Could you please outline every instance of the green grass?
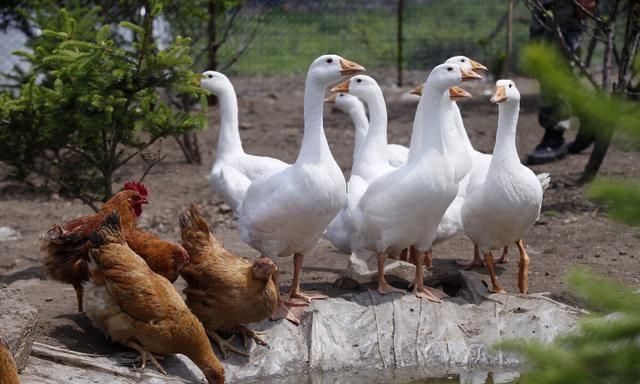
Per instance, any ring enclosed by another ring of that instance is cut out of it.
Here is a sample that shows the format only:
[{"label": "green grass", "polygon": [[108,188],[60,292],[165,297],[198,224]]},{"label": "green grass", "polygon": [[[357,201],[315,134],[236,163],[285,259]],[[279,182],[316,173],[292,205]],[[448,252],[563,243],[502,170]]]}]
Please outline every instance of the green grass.
[{"label": "green grass", "polygon": [[[272,9],[251,45],[229,72],[245,75],[260,75],[304,73],[313,59],[324,53],[336,53],[362,64],[368,68],[395,67],[397,59],[397,17],[394,9],[351,9],[339,5],[348,3],[332,2],[325,11]],[[463,54],[488,63],[496,57],[504,54],[504,29],[491,41],[486,40],[506,10],[506,1],[496,0],[479,2],[466,0],[452,1],[438,0],[428,4],[408,4],[405,10],[404,23],[404,69],[426,69],[456,54]],[[236,47],[235,41],[242,41],[257,19],[252,16],[245,16],[232,35],[232,43],[222,47],[220,51],[221,63],[231,57]],[[514,22],[514,48],[528,39],[528,10],[519,2],[515,14],[518,21]]]}]

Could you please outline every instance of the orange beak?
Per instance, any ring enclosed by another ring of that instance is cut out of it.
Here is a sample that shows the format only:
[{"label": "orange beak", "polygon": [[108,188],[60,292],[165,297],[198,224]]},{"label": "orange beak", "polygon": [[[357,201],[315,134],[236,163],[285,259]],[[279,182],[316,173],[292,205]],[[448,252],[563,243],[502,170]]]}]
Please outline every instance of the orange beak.
[{"label": "orange beak", "polygon": [[410,91],[410,94],[417,95],[417,96],[421,96],[423,92],[424,84],[424,83],[417,86]]},{"label": "orange beak", "polygon": [[473,60],[469,59],[471,64],[472,69],[473,71],[478,70],[488,71],[487,67]]},{"label": "orange beak", "polygon": [[449,89],[449,92],[450,100],[454,101],[460,99],[473,97],[470,93],[465,90],[461,88],[456,86]]},{"label": "orange beak", "polygon": [[365,71],[364,67],[354,62],[342,58],[341,57],[340,62],[341,75],[345,76],[346,75],[352,75],[361,72]]},{"label": "orange beak", "polygon": [[349,89],[349,80],[347,80],[332,88],[330,91],[335,93],[339,92],[348,93]]},{"label": "orange beak", "polygon": [[324,99],[324,102],[330,104],[335,104],[336,100],[337,94],[334,93]]},{"label": "orange beak", "polygon": [[503,102],[508,99],[507,98],[506,91],[504,86],[500,85],[501,86],[496,86],[494,90],[494,93],[490,100],[493,103],[499,103]]},{"label": "orange beak", "polygon": [[482,79],[482,77],[474,72],[472,71],[467,71],[461,68],[460,68],[462,75],[462,81],[467,81],[477,79]]}]

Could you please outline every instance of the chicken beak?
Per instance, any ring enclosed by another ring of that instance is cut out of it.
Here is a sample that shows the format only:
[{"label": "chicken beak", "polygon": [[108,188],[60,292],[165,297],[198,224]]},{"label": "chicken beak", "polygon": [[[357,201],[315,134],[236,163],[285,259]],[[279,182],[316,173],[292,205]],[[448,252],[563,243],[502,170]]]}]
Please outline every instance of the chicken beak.
[{"label": "chicken beak", "polygon": [[462,77],[462,81],[467,81],[477,79],[482,79],[482,77],[476,73],[472,71],[466,71],[466,70],[461,68]]},{"label": "chicken beak", "polygon": [[493,103],[499,103],[503,102],[508,99],[507,98],[506,91],[504,86],[500,85],[501,86],[496,86],[494,90],[494,93],[490,100]]},{"label": "chicken beak", "polygon": [[201,81],[203,77],[203,75],[201,74],[194,74],[192,77],[192,79],[191,84],[195,86],[199,86],[201,85]]},{"label": "chicken beak", "polygon": [[471,68],[473,71],[478,70],[488,71],[487,67],[473,60],[469,59],[471,64]]},{"label": "chicken beak", "polygon": [[324,102],[330,104],[335,104],[336,102],[336,100],[337,94],[334,93],[324,99]]},{"label": "chicken beak", "polygon": [[350,81],[348,80],[347,80],[332,88],[330,91],[335,93],[339,92],[348,93],[349,89],[349,85]]},{"label": "chicken beak", "polygon": [[410,91],[410,94],[414,95],[421,96],[423,92],[424,84],[421,84],[417,86]]},{"label": "chicken beak", "polygon": [[341,75],[345,76],[346,75],[353,75],[353,74],[365,71],[364,67],[354,62],[341,58],[340,61],[340,65]]},{"label": "chicken beak", "polygon": [[473,97],[470,93],[465,90],[461,88],[456,86],[449,89],[449,94],[450,100],[454,101],[460,99]]}]

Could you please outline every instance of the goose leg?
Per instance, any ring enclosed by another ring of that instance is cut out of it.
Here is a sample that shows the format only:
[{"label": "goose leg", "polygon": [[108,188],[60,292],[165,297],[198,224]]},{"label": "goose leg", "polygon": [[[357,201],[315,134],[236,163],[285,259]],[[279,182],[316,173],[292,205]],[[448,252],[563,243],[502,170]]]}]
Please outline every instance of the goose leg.
[{"label": "goose leg", "polygon": [[415,278],[413,284],[413,292],[417,297],[426,299],[437,303],[441,302],[440,298],[447,296],[447,295],[440,291],[435,289],[424,286],[424,269],[423,265],[426,252],[418,251],[417,250],[415,263],[416,269]]},{"label": "goose leg", "polygon": [[490,277],[492,285],[490,292],[493,293],[507,293],[502,288],[499,283],[496,276],[495,271],[494,258],[490,251],[485,254],[484,258]]},{"label": "goose leg", "polygon": [[310,291],[304,292],[300,287],[300,282],[301,272],[304,256],[304,255],[300,253],[296,253],[294,256],[294,272],[292,285],[289,293],[290,299],[300,299],[309,304],[312,300],[323,299],[327,299],[328,296],[316,291]]},{"label": "goose leg", "polygon": [[281,319],[286,319],[296,325],[301,324],[299,319],[303,312],[303,309],[300,307],[306,305],[306,303],[302,304],[291,302],[284,301],[280,292],[278,278],[279,280],[279,270],[275,270],[277,271],[272,275],[272,279],[275,283],[277,295],[277,304],[273,314],[269,317],[273,321]]},{"label": "goose leg", "polygon": [[404,295],[404,290],[391,286],[386,280],[384,274],[384,269],[385,265],[384,263],[386,255],[384,252],[378,252],[376,256],[377,256],[377,264],[378,272],[377,270],[378,280],[378,286],[377,290],[380,294],[385,295],[394,292],[403,293]]},{"label": "goose leg", "polygon": [[430,269],[433,267],[432,262],[432,249],[430,248],[425,254],[424,262],[424,266],[428,269]]},{"label": "goose leg", "polygon": [[84,312],[83,311],[83,289],[82,285],[78,284],[73,286],[76,294],[77,301],[78,313]]},{"label": "goose leg", "polygon": [[515,243],[518,248],[520,256],[519,266],[518,281],[518,286],[521,294],[528,294],[528,273],[529,257],[525,249],[524,244],[522,238]]},{"label": "goose leg", "polygon": [[469,262],[470,261],[463,261],[457,260],[456,263],[464,269],[471,269],[481,267],[485,265],[480,253],[479,247],[475,244],[474,245],[474,253],[473,260]]},{"label": "goose leg", "polygon": [[496,262],[498,264],[506,264],[509,262],[508,255],[508,246],[506,246],[503,248],[503,252],[501,256]]}]

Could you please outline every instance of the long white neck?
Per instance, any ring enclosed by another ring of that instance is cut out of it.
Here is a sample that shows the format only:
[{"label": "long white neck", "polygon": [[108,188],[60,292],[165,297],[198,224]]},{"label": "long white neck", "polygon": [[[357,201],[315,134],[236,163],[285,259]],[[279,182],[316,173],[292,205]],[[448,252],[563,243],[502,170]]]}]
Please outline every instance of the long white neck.
[{"label": "long white neck", "polygon": [[349,111],[349,114],[354,124],[355,128],[355,135],[353,157],[354,162],[357,155],[360,151],[364,143],[369,127],[369,122],[367,118],[364,106],[359,100]]},{"label": "long white neck", "polygon": [[501,165],[507,165],[520,164],[520,160],[517,152],[516,143],[516,130],[519,113],[519,102],[512,102],[506,101],[499,104],[499,117],[495,144],[490,168]]},{"label": "long white neck", "polygon": [[470,153],[466,147],[462,143],[461,133],[466,136],[466,132],[460,132],[460,130],[464,131],[464,127],[459,126],[462,122],[456,122],[456,113],[459,117],[459,111],[455,102],[450,99],[449,92],[444,92],[442,102],[444,114],[445,128],[443,132],[443,138],[447,153],[452,160],[455,172],[454,179],[458,182],[470,171],[472,166]]},{"label": "long white neck", "polygon": [[454,102],[452,107],[453,115],[455,122],[457,131],[459,135],[462,145],[468,152],[470,155],[475,150],[472,145],[464,125],[459,108],[456,102]]},{"label": "long white neck", "polygon": [[[423,94],[418,105],[416,116],[414,120],[413,130],[408,162],[412,162],[420,159],[421,155],[426,153],[431,150],[435,150],[444,155],[446,152],[443,140],[443,127],[445,122],[446,110],[446,102],[443,106],[443,95],[445,91],[431,85],[427,82],[424,88]],[[413,140],[416,133],[419,140]]]},{"label": "long white neck", "polygon": [[240,154],[244,153],[238,128],[238,108],[236,95],[233,86],[229,85],[225,92],[218,92],[218,98],[220,109],[220,127],[217,148],[217,157],[221,157]]},{"label": "long white neck", "polygon": [[357,157],[352,174],[360,175],[360,166],[369,166],[373,169],[385,167],[388,167],[387,144],[387,112],[382,91],[376,87],[375,91],[370,94],[365,101],[368,105],[370,118],[369,128],[363,145]]},{"label": "long white neck", "polygon": [[308,74],[305,85],[304,100],[304,132],[300,151],[296,163],[304,162],[309,163],[319,163],[322,159],[333,158],[323,128],[323,103],[326,86],[321,82]]}]

